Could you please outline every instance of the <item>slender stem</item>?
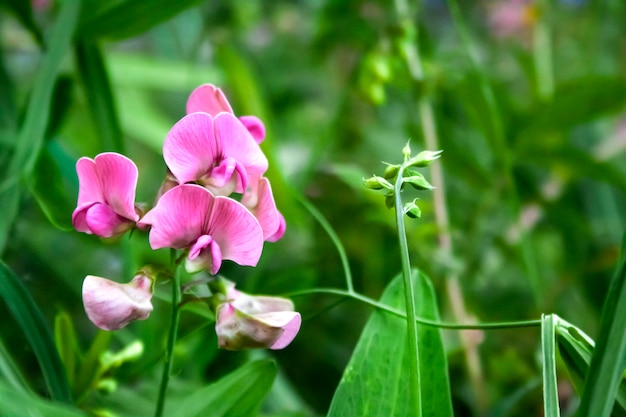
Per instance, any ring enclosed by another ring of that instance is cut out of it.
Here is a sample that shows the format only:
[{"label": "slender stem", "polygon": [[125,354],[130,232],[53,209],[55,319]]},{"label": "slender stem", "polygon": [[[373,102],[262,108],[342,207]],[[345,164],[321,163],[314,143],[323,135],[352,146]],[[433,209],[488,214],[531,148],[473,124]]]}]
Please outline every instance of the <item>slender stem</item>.
[{"label": "slender stem", "polygon": [[549,0],[541,0],[538,2],[539,10],[539,16],[534,26],[533,41],[533,51],[537,85],[537,90],[540,100],[551,101],[554,91],[554,84],[552,64],[552,56],[549,26],[547,17],[549,12]]},{"label": "slender stem", "polygon": [[181,266],[177,266],[176,271],[172,280],[172,298],[171,309],[172,307],[170,328],[166,347],[164,368],[160,385],[155,416],[156,417],[162,417],[164,412],[165,398],[173,364],[173,359],[175,343],[177,338],[178,329],[180,314],[181,290],[180,282]]},{"label": "slender stem", "polygon": [[293,194],[296,199],[303,205],[322,227],[326,232],[337,249],[343,267],[347,290],[351,293],[354,291],[353,286],[353,281],[348,259],[345,249],[341,241],[332,227],[319,210],[302,196],[294,192]]},{"label": "slender stem", "polygon": [[415,290],[411,273],[408,245],[404,221],[405,214],[401,197],[401,188],[403,181],[403,172],[405,167],[403,164],[399,170],[395,184],[395,209],[401,255],[402,271],[405,293],[407,320],[407,332],[410,360],[415,364],[411,372],[413,387],[413,394],[411,397],[414,404],[415,416],[421,416],[420,360],[419,355],[417,325],[416,321],[412,318],[416,317]]},{"label": "slender stem", "polygon": [[[415,316],[416,323],[430,327],[457,330],[492,330],[518,328],[540,327],[542,321],[539,319],[504,322],[472,323],[467,324],[457,323],[441,322]],[[349,297],[401,318],[406,319],[407,315],[403,312],[380,302],[358,293],[346,291],[347,290],[332,288],[316,288],[285,294],[283,295],[289,297],[294,297],[306,295],[314,293],[321,293],[337,295],[343,297]]]}]

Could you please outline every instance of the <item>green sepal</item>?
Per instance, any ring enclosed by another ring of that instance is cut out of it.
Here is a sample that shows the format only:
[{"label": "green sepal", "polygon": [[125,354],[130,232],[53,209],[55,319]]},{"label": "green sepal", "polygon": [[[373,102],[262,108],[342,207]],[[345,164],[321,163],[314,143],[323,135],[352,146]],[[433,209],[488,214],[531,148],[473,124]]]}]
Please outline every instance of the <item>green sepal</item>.
[{"label": "green sepal", "polygon": [[411,218],[420,218],[421,216],[421,210],[417,205],[417,198],[413,200],[413,201],[405,203],[403,210],[404,214]]}]

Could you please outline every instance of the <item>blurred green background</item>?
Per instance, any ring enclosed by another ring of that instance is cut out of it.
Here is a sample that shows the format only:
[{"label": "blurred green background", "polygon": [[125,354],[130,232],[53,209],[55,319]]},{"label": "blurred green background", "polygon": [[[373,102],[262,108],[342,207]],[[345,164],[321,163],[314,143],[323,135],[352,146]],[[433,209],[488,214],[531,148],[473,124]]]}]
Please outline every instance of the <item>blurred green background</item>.
[{"label": "blurred green background", "polygon": [[[70,49],[60,57],[49,108],[41,145],[20,146],[34,89],[46,68],[42,64],[63,2],[38,2],[33,10],[20,0],[1,0],[0,5],[0,152],[2,259],[21,277],[52,326],[59,311],[69,312],[80,343],[86,349],[98,332],[83,313],[80,293],[83,276],[91,274],[126,282],[142,264],[168,262],[168,251],[151,251],[143,232],[111,245],[70,229],[78,186],[74,165],[78,157],[121,149],[139,165],[138,200],[151,204],[165,173],[160,147],[169,128],[184,115],[186,98],[197,85],[210,82],[223,88],[237,115],[255,114],[263,119],[269,133],[262,147],[270,160],[269,175],[279,208],[287,219],[287,233],[281,241],[267,244],[257,269],[228,264],[221,272],[248,293],[283,294],[316,287],[343,287],[345,282],[338,254],[327,234],[297,199],[306,196],[330,222],[346,247],[357,291],[376,299],[401,268],[393,212],[386,209],[382,195],[362,187],[362,178],[383,172],[382,162],[398,163],[408,138],[415,153],[425,147],[418,102],[427,101],[434,111],[445,184],[433,184],[445,191],[450,229],[443,231],[436,226],[433,193],[420,193],[423,218],[407,223],[413,265],[430,275],[438,292],[442,318],[456,320],[446,289],[450,275],[458,278],[469,320],[491,321],[539,318],[541,313],[556,313],[594,336],[623,231],[626,181],[626,3],[619,0],[459,1],[426,0],[399,16],[403,4],[380,0],[237,2],[84,1]],[[251,358],[274,357],[281,372],[261,410],[266,416],[324,416],[371,307],[319,293],[293,299],[305,319],[298,337],[284,352],[218,352],[211,320],[184,310],[171,390],[181,392],[217,379]],[[483,385],[479,390],[470,380],[458,332],[444,331],[456,416],[542,416],[538,329],[475,332]],[[89,396],[84,408],[105,407],[121,412],[153,409],[148,399],[158,383],[163,334],[168,323],[167,286],[161,286],[151,318],[114,334],[111,349],[117,350],[137,339],[144,341],[145,354],[115,370],[118,392]],[[42,385],[25,339],[1,303],[0,338],[36,387]],[[415,24],[425,77],[417,83],[408,72],[401,51]],[[564,369],[559,371],[564,416],[577,401]],[[33,169],[20,177],[10,167],[21,151],[37,159]],[[437,242],[442,232],[452,235],[453,252],[443,251]],[[5,196],[17,177],[22,187],[16,202]]]}]

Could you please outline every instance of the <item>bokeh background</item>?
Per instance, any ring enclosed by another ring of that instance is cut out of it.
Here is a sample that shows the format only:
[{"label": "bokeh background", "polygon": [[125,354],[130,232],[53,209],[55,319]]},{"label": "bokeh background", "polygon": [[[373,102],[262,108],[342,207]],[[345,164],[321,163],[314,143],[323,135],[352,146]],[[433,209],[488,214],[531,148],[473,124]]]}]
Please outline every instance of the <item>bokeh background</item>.
[{"label": "bokeh background", "polygon": [[[239,2],[184,2],[172,16],[162,2],[142,2],[145,11],[128,22],[118,10],[104,22],[96,17],[124,2],[85,2],[73,49],[64,57],[56,81],[44,143],[13,218],[8,207],[0,208],[11,220],[2,237],[2,259],[23,280],[52,327],[57,313],[68,313],[78,333],[78,343],[86,349],[98,332],[83,313],[80,293],[83,276],[91,274],[126,282],[141,265],[168,263],[168,251],[151,251],[142,232],[110,245],[68,229],[77,194],[76,159],[121,148],[139,167],[138,201],[152,203],[165,173],[160,147],[169,128],[184,115],[186,98],[197,85],[210,82],[223,88],[237,115],[254,114],[264,120],[268,133],[262,147],[270,160],[269,175],[277,202],[287,221],[287,233],[280,242],[266,244],[260,264],[255,269],[229,264],[221,272],[248,293],[286,294],[316,287],[345,287],[339,255],[327,233],[298,200],[306,197],[329,221],[347,250],[356,290],[375,299],[401,268],[393,211],[386,209],[383,195],[362,187],[362,179],[385,170],[382,162],[401,163],[401,148],[409,141],[414,152],[426,148],[418,103],[429,103],[436,123],[444,182],[433,184],[445,192],[449,224],[445,231],[437,225],[433,192],[420,192],[422,218],[407,223],[413,265],[428,273],[437,290],[443,320],[496,321],[539,318],[542,313],[556,313],[594,337],[623,232],[626,182],[626,3],[619,0],[458,1],[428,0],[412,3],[403,15],[403,1],[345,0],[258,1]],[[274,357],[281,372],[260,412],[267,416],[324,416],[371,307],[319,293],[293,298],[305,320],[299,335],[287,349],[277,352],[218,352],[212,321],[201,313],[184,310],[175,361],[174,394],[216,380],[252,358]],[[456,416],[541,416],[542,405],[539,329],[472,332],[444,331]],[[40,74],[48,32],[56,20],[60,1],[33,1],[32,19],[26,18],[19,1],[1,0],[0,5],[0,169],[4,185],[15,146],[14,133],[22,124],[35,80]],[[89,396],[85,408],[106,407],[122,415],[149,415],[159,376],[164,333],[169,319],[167,284],[158,287],[153,316],[114,334],[110,349],[118,350],[138,339],[145,345],[143,356],[116,369],[117,391]],[[0,340],[34,383],[41,385],[31,350],[4,305],[0,303]],[[402,43],[413,40],[410,28],[415,28],[424,75],[420,82],[410,75],[402,51]],[[109,85],[99,85],[83,75],[94,50],[100,52]],[[116,109],[117,124],[94,119],[93,103],[108,93]],[[558,367],[563,414],[574,409],[577,399],[564,368]],[[450,296],[450,286],[460,289],[463,305],[460,317]],[[476,348],[472,377],[464,350],[468,343]],[[438,242],[443,234],[452,237],[452,250],[443,250]]]}]

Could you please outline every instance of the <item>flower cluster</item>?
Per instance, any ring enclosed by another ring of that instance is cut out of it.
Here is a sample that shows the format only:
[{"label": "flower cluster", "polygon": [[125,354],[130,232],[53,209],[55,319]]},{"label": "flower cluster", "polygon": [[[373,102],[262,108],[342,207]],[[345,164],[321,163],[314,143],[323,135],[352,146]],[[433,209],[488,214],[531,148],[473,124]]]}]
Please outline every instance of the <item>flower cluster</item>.
[{"label": "flower cluster", "polygon": [[[168,248],[184,251],[184,267],[189,274],[207,270],[212,276],[218,273],[224,260],[230,260],[241,265],[256,266],[261,256],[264,241],[275,242],[285,233],[285,219],[276,207],[269,180],[264,175],[268,168],[268,161],[259,145],[265,139],[265,126],[256,116],[236,116],[220,88],[207,84],[195,89],[188,98],[185,116],[174,125],[166,136],[163,147],[163,157],[167,167],[167,175],[158,193],[155,205],[149,211],[134,201],[139,170],[131,159],[116,153],[101,153],[93,159],[82,157],[77,163],[79,189],[77,207],[71,217],[76,230],[104,238],[115,238],[134,228],[148,232],[151,249]],[[227,348],[261,347],[282,348],[291,341],[299,329],[300,317],[289,300],[266,303],[266,297],[245,296],[231,287],[219,296],[225,303],[216,306],[217,330],[221,346]],[[83,299],[88,316],[93,323],[106,330],[120,329],[134,319],[146,319],[152,309],[150,301],[156,275],[148,269],[143,269],[126,285],[88,275],[83,286]],[[268,326],[270,336],[258,338],[252,335],[259,327]],[[249,305],[258,305],[250,311]]]}]

